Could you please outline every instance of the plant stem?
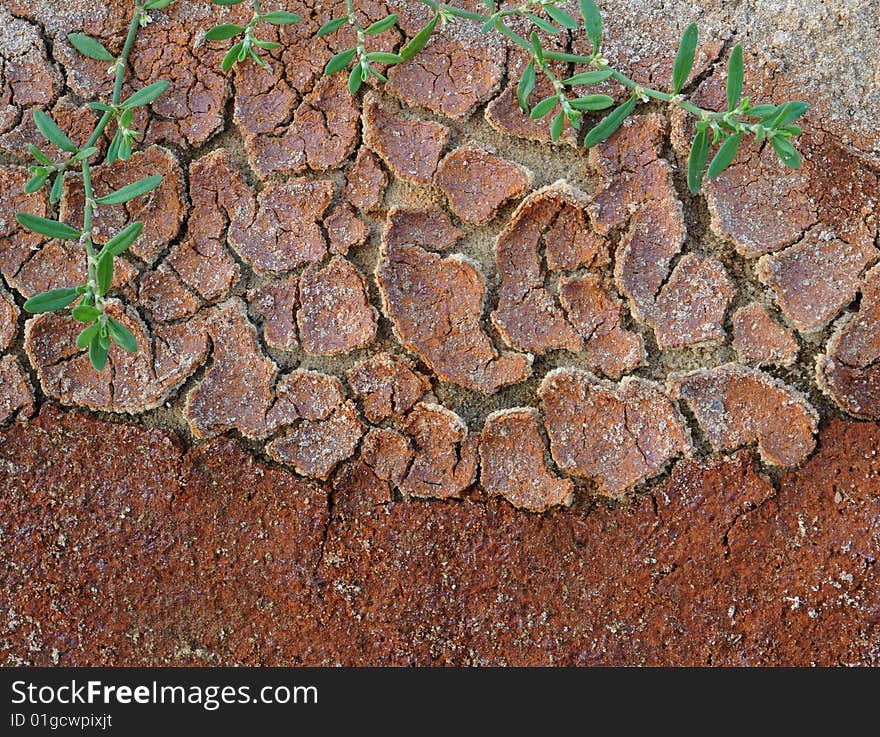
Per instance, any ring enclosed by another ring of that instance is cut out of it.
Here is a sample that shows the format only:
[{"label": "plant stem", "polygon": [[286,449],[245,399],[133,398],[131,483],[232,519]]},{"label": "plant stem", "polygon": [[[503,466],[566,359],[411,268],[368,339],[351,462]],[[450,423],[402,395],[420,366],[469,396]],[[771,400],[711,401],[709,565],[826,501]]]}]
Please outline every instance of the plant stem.
[{"label": "plant stem", "polygon": [[[530,0],[521,6],[487,15],[462,10],[453,6],[433,0],[420,0],[421,3],[431,8],[436,12],[459,18],[485,23],[495,20],[494,29],[527,52],[537,68],[548,78],[561,100],[565,99],[561,90],[563,83],[552,73],[547,64],[537,58],[529,42],[519,34],[504,23],[503,18],[520,15],[533,7],[540,7],[541,3]],[[641,85],[617,70],[611,69],[611,78],[631,90],[637,95],[676,105],[701,120],[710,120],[723,117],[724,113],[719,113],[701,108],[680,95],[675,95]],[[548,52],[545,58],[590,65],[608,69],[608,64],[598,62],[598,50],[591,56],[583,56],[553,52]]]},{"label": "plant stem", "polygon": [[[98,294],[96,267],[97,263],[92,236],[93,219],[95,212],[95,201],[91,177],[91,168],[87,158],[83,158],[81,165],[81,171],[85,199],[81,242],[86,250],[88,269],[88,295],[95,301],[95,306],[104,311],[102,295]],[[120,54],[114,62],[115,76],[111,104],[114,108],[119,105],[129,55],[134,44],[139,27],[141,15],[145,12],[141,0],[136,0],[125,43]],[[107,111],[103,114],[84,147],[89,148],[95,145],[114,116],[113,112]]]}]

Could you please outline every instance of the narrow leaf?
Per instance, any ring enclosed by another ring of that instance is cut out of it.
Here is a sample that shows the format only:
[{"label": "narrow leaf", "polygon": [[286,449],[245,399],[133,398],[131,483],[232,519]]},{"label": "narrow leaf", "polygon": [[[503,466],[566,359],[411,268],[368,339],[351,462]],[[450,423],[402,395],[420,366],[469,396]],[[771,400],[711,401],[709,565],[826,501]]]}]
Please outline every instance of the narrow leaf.
[{"label": "narrow leaf", "polygon": [[53,164],[50,158],[38,148],[32,144],[28,144],[28,149],[30,153],[33,158],[41,163],[46,164]]},{"label": "narrow leaf", "polygon": [[594,54],[599,52],[601,45],[603,34],[603,28],[601,14],[593,0],[579,0],[579,5],[581,14],[584,20],[587,35],[593,47]]},{"label": "narrow leaf", "polygon": [[154,10],[163,9],[169,6],[175,0],[151,0],[145,5],[145,9],[150,10]]},{"label": "narrow leaf", "polygon": [[169,86],[169,82],[164,80],[160,80],[149,85],[136,92],[122,103],[122,107],[127,110],[150,104],[160,97],[166,91]]},{"label": "narrow leaf", "polygon": [[593,85],[598,84],[606,80],[612,76],[613,70],[609,68],[604,69],[580,73],[564,80],[564,84],[569,85]]},{"label": "narrow leaf", "polygon": [[129,248],[139,236],[143,229],[144,223],[136,220],[130,224],[105,244],[102,250],[110,252],[114,256],[118,256]]},{"label": "narrow leaf", "polygon": [[244,31],[245,27],[235,24],[222,24],[213,27],[205,33],[205,40],[209,41],[224,40],[231,38],[238,35]]},{"label": "narrow leaf", "polygon": [[710,163],[707,173],[708,178],[713,178],[717,176],[727,168],[732,162],[735,157],[741,142],[741,134],[736,134],[727,138],[718,150]]},{"label": "narrow leaf", "polygon": [[771,104],[762,104],[754,106],[750,109],[748,115],[753,116],[760,117],[764,119],[775,116],[778,111],[778,106]]},{"label": "narrow leaf", "polygon": [[430,22],[415,35],[400,51],[400,56],[406,61],[414,57],[417,53],[423,49],[432,35],[435,29],[439,19],[439,15],[435,15]]},{"label": "narrow leaf", "polygon": [[583,96],[570,101],[571,106],[577,110],[586,111],[592,111],[606,109],[612,106],[615,101],[610,96],[599,94]]},{"label": "narrow leaf", "polygon": [[121,132],[117,130],[108,148],[106,159],[108,164],[114,163],[118,158],[118,153],[122,138]]},{"label": "narrow leaf", "polygon": [[75,301],[79,296],[77,290],[72,288],[65,288],[61,289],[55,289],[36,295],[25,302],[24,307],[25,311],[32,314],[36,314],[55,311],[63,308]]},{"label": "narrow leaf", "polygon": [[162,175],[152,175],[122,187],[114,192],[99,198],[96,201],[100,204],[112,205],[124,203],[143,195],[151,191],[160,185],[162,181]]},{"label": "narrow leaf", "polygon": [[80,53],[89,58],[101,61],[114,61],[115,57],[97,40],[83,33],[70,33],[67,37],[69,41]]},{"label": "narrow leaf", "polygon": [[332,19],[321,26],[317,32],[317,37],[322,37],[334,32],[344,25],[348,20],[348,16],[343,16],[343,17]]},{"label": "narrow leaf", "polygon": [[45,138],[52,143],[63,150],[72,153],[76,152],[78,148],[70,139],[67,135],[62,132],[53,119],[40,109],[33,110],[33,119],[38,129]]},{"label": "narrow leaf", "polygon": [[98,293],[103,295],[111,288],[114,266],[114,259],[110,252],[105,251],[101,255],[98,260],[96,271],[98,286]]},{"label": "narrow leaf", "polygon": [[238,59],[239,54],[243,47],[243,43],[239,42],[232,46],[224,57],[221,63],[221,69],[224,71],[229,71]]},{"label": "narrow leaf", "polygon": [[590,148],[608,139],[620,126],[623,122],[632,112],[636,103],[636,97],[631,97],[624,103],[620,105],[607,116],[600,121],[585,137],[584,144],[585,148]]},{"label": "narrow leaf", "polygon": [[274,11],[261,16],[261,20],[276,25],[286,25],[298,23],[303,19],[296,13],[281,11]]},{"label": "narrow leaf", "polygon": [[108,348],[102,344],[100,333],[99,331],[93,338],[89,346],[89,356],[91,364],[96,371],[102,371],[106,365],[108,353]]},{"label": "narrow leaf", "polygon": [[356,50],[352,48],[338,53],[330,59],[324,69],[324,73],[329,76],[334,74],[347,67],[354,57],[356,52]]},{"label": "narrow leaf", "polygon": [[77,347],[82,350],[88,347],[97,335],[100,329],[100,323],[95,323],[85,329],[77,336],[76,343]]},{"label": "narrow leaf", "polygon": [[558,98],[555,94],[541,99],[534,107],[531,112],[530,117],[536,120],[542,118],[551,112],[555,108],[558,103]]},{"label": "narrow leaf", "polygon": [[129,353],[135,353],[138,349],[137,341],[129,330],[119,322],[111,318],[108,321],[108,326],[109,332],[114,341],[124,350]]},{"label": "narrow leaf", "polygon": [[787,139],[776,137],[772,137],[770,141],[781,162],[788,168],[793,169],[798,169],[801,165],[801,159],[799,154],[793,145]]},{"label": "narrow leaf", "polygon": [[381,64],[395,64],[399,63],[403,60],[401,56],[393,53],[379,52],[371,52],[366,55],[367,60],[373,62]]},{"label": "narrow leaf", "polygon": [[[283,45],[277,42],[265,40],[257,39],[253,39],[253,45],[259,48],[270,50],[274,50],[279,48]],[[263,66],[266,66],[262,59],[259,59]],[[261,58],[257,56],[258,59]]]},{"label": "narrow leaf", "polygon": [[743,69],[743,54],[741,44],[736,44],[731,52],[728,64],[727,84],[727,98],[728,110],[734,110],[739,102],[742,94],[744,70]]},{"label": "narrow leaf", "polygon": [[689,76],[693,66],[697,46],[698,36],[698,29],[696,23],[691,23],[684,32],[674,63],[672,78],[673,93],[678,94],[684,86]]},{"label": "narrow leaf", "polygon": [[550,130],[551,138],[554,142],[558,140],[562,134],[565,118],[563,111],[559,111],[556,115],[551,123]]},{"label": "narrow leaf", "polygon": [[547,5],[544,9],[547,14],[555,21],[567,29],[574,30],[578,28],[578,21],[561,8],[551,5]]},{"label": "narrow leaf", "polygon": [[31,194],[36,192],[42,188],[48,178],[49,172],[45,169],[37,169],[31,179],[27,183],[25,187],[25,193]]},{"label": "narrow leaf", "polygon": [[708,157],[708,148],[709,146],[707,130],[703,129],[698,131],[694,139],[689,156],[687,178],[689,190],[694,194],[698,193]]},{"label": "narrow leaf", "polygon": [[348,88],[351,94],[354,94],[358,91],[364,80],[360,65],[354,65],[349,75],[348,84]]},{"label": "narrow leaf", "polygon": [[15,217],[19,224],[35,233],[49,237],[65,240],[76,240],[80,238],[81,232],[64,223],[26,213],[17,213]]},{"label": "narrow leaf", "polygon": [[524,13],[525,17],[529,19],[535,26],[547,33],[552,34],[560,33],[562,29],[558,28],[551,23],[531,13]]},{"label": "narrow leaf", "polygon": [[525,113],[529,113],[528,100],[536,84],[536,74],[534,61],[530,61],[523,73],[517,85],[516,95],[521,109]]},{"label": "narrow leaf", "polygon": [[364,32],[368,35],[377,35],[393,27],[397,22],[398,18],[398,14],[392,14],[380,20],[375,22],[365,29]]},{"label": "narrow leaf", "polygon": [[56,175],[50,191],[50,203],[53,204],[59,203],[63,192],[63,183],[64,177],[62,173]]},{"label": "narrow leaf", "polygon": [[244,0],[212,0],[213,4],[223,6],[228,6],[240,4]]},{"label": "narrow leaf", "polygon": [[100,310],[93,306],[88,304],[78,304],[72,311],[71,316],[77,321],[85,323],[91,323],[102,314]]},{"label": "narrow leaf", "polygon": [[809,106],[808,103],[800,101],[791,101],[784,104],[779,110],[771,125],[772,128],[779,128],[788,125],[805,113]]}]

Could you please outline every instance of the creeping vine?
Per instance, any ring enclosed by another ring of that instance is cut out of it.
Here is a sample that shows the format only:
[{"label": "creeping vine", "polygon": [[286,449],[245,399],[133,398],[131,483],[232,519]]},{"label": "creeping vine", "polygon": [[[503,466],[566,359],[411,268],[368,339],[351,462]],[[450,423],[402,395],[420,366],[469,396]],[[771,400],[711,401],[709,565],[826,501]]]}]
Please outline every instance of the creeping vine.
[{"label": "creeping vine", "polygon": [[[323,38],[349,25],[355,32],[355,45],[332,56],[323,70],[328,76],[348,70],[348,90],[354,95],[370,77],[385,83],[385,68],[411,60],[429,43],[436,30],[452,23],[478,23],[484,34],[497,33],[522,50],[529,58],[516,86],[516,97],[523,111],[535,120],[552,116],[549,127],[552,140],[558,140],[567,125],[579,132],[585,113],[612,109],[582,137],[587,149],[608,139],[640,103],[656,100],[685,111],[697,119],[688,161],[687,184],[696,194],[705,175],[713,179],[731,164],[745,136],[753,137],[758,145],[768,141],[785,167],[798,168],[802,160],[791,141],[803,132],[794,122],[809,108],[804,101],[754,105],[743,94],[743,51],[738,43],[729,55],[726,84],[726,110],[713,111],[696,106],[682,92],[692,70],[699,38],[695,23],[685,30],[675,59],[668,92],[644,86],[612,67],[602,52],[603,22],[594,0],[579,0],[580,20],[563,10],[560,0],[526,0],[519,6],[496,9],[494,0],[484,0],[484,14],[434,0],[417,0],[431,11],[429,21],[395,53],[371,50],[371,39],[397,27],[399,16],[394,12],[366,26],[360,20],[354,0],[346,0],[346,13],[323,24],[316,34]],[[75,344],[88,352],[96,371],[105,367],[111,340],[129,353],[137,350],[136,340],[126,328],[107,313],[106,295],[112,284],[114,260],[133,244],[143,229],[143,222],[133,222],[100,246],[93,237],[93,221],[99,206],[121,204],[152,191],[163,181],[160,175],[146,177],[100,197],[94,192],[90,164],[98,152],[97,143],[111,122],[116,128],[104,161],[128,160],[140,133],[132,128],[134,109],[152,104],[168,87],[167,81],[156,81],[123,100],[121,94],[129,57],[139,28],[150,21],[149,12],[167,7],[175,0],[135,0],[125,43],[117,57],[98,41],[80,32],[67,35],[71,44],[86,57],[111,63],[114,85],[110,102],[92,101],[89,106],[103,114],[91,134],[81,147],[72,141],[44,111],[36,110],[33,118],[40,133],[67,155],[58,163],[34,145],[29,148],[35,162],[25,191],[31,193],[48,187],[50,204],[61,199],[65,175],[80,170],[86,204],[81,227],[27,213],[15,215],[20,225],[44,237],[79,241],[87,257],[87,282],[76,287],[50,290],[29,299],[23,307],[30,313],[54,312],[75,304],[70,315],[85,325]],[[256,36],[261,24],[286,25],[301,22],[299,14],[283,11],[263,11],[260,0],[250,0],[253,13],[247,25],[228,23],[215,26],[204,35],[207,41],[234,41],[220,64],[225,72],[247,59],[266,67],[261,52],[277,49],[282,44]],[[545,49],[538,32],[556,34],[579,29],[582,24],[592,48],[588,56]],[[581,94],[581,90],[614,80],[629,92],[625,100],[615,105],[615,98],[603,93]],[[547,79],[554,92],[532,105],[530,101],[539,74]],[[550,66],[555,61],[582,67],[574,75],[560,79]],[[522,18],[531,28],[524,36],[509,24],[512,18]],[[218,6],[240,5],[245,0],[210,0]],[[710,161],[710,148],[718,147]]]}]

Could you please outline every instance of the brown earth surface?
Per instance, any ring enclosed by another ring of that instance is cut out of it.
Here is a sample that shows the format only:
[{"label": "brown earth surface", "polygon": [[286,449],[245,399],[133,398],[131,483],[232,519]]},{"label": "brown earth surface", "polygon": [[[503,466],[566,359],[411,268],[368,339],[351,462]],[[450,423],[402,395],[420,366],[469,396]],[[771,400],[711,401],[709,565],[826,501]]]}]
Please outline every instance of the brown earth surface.
[{"label": "brown earth surface", "polygon": [[[608,58],[637,79],[665,88],[678,37],[692,19],[702,37],[687,93],[705,107],[723,105],[726,56],[737,40],[746,46],[746,93],[756,100],[805,99],[802,170],[786,172],[769,152],[745,144],[728,170],[693,197],[682,181],[692,120],[655,103],[643,106],[611,139],[587,153],[569,131],[553,146],[546,123],[523,116],[512,93],[524,56],[464,22],[446,26],[416,59],[391,69],[389,83],[350,97],[341,78],[322,78],[325,61],[352,41],[351,30],[319,40],[313,32],[345,3],[275,2],[306,17],[301,24],[266,31],[284,44],[267,55],[269,70],[242,64],[227,76],[218,69],[227,43],[203,41],[211,24],[241,20],[248,8],[178,0],[141,31],[133,51],[127,91],[164,77],[172,83],[166,96],[134,121],[145,140],[131,160],[93,169],[98,196],[135,178],[161,172],[163,186],[129,205],[102,207],[96,225],[100,241],[136,218],[146,221],[145,233],[116,268],[112,310],[139,341],[137,355],[111,349],[107,371],[97,375],[74,345],[77,327],[66,315],[29,316],[21,309],[26,297],[80,280],[86,265],[78,244],[44,239],[19,229],[14,212],[55,213],[45,193],[23,194],[27,144],[40,142],[30,113],[43,108],[77,141],[95,122],[84,101],[110,94],[105,63],[84,59],[65,38],[82,29],[118,52],[124,39],[127,2],[11,0],[0,9],[0,398],[0,664],[880,664],[880,295],[878,81],[871,56],[880,18],[868,0],[650,4],[640,0],[603,1]],[[426,21],[424,5],[360,2],[365,22],[401,6],[400,30],[379,37],[377,49],[392,51]],[[75,224],[83,209],[82,186],[69,174],[57,214]],[[582,34],[544,36],[549,48],[584,50]]]}]

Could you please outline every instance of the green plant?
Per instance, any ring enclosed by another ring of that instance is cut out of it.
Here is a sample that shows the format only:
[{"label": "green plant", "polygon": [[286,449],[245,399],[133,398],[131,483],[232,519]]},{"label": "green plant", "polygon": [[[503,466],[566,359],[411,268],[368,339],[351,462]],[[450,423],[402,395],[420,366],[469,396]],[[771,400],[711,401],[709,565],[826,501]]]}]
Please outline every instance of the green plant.
[{"label": "green plant", "polygon": [[[393,29],[399,17],[393,13],[364,28],[358,19],[353,0],[347,0],[347,14],[324,23],[317,36],[330,35],[348,24],[356,30],[356,45],[332,56],[324,70],[328,76],[349,69],[349,90],[354,94],[370,76],[387,81],[374,65],[394,65],[410,59],[423,49],[437,28],[459,20],[480,23],[483,33],[498,32],[528,54],[528,62],[517,84],[516,95],[522,109],[535,120],[551,115],[550,131],[553,141],[560,139],[566,124],[579,131],[585,113],[611,108],[615,101],[607,94],[579,94],[573,89],[594,86],[613,80],[627,89],[631,94],[584,135],[583,143],[588,149],[609,138],[640,103],[656,100],[685,110],[696,118],[696,128],[688,163],[688,187],[696,194],[704,176],[717,177],[733,160],[744,136],[753,136],[758,144],[768,141],[785,167],[798,168],[802,161],[791,141],[802,133],[795,122],[809,107],[806,102],[792,101],[777,105],[770,104],[752,105],[748,97],[743,97],[743,53],[739,43],[731,51],[728,66],[726,111],[701,109],[682,94],[694,63],[698,38],[697,25],[691,24],[684,32],[673,67],[670,92],[645,87],[611,67],[602,53],[603,21],[594,0],[579,0],[580,21],[560,7],[560,0],[527,0],[518,6],[496,10],[493,0],[484,0],[487,13],[477,13],[434,0],[418,0],[433,11],[431,18],[396,54],[367,50],[368,38]],[[588,56],[544,49],[537,31],[553,34],[579,29],[582,23],[593,50]],[[540,73],[551,83],[554,92],[530,107],[529,100]],[[551,68],[550,61],[584,66],[583,70],[561,80]],[[514,30],[507,21],[514,16],[526,19],[533,27],[527,38]],[[244,0],[212,0],[221,5],[238,4]],[[710,163],[710,147],[720,144]],[[260,4],[255,1],[255,18]]]},{"label": "green plant", "polygon": [[[253,11],[251,20],[244,26],[236,24],[221,24],[213,27],[205,35],[206,41],[223,40],[241,37],[228,51],[221,64],[222,70],[227,71],[236,63],[242,61],[249,57],[262,66],[266,66],[265,62],[255,49],[273,50],[280,47],[280,43],[268,40],[259,39],[254,35],[256,27],[263,22],[276,25],[287,25],[301,22],[299,14],[283,11],[262,12],[260,0],[253,0]],[[215,4],[221,6],[231,6],[241,4],[244,0],[211,0]]]},{"label": "green plant", "polygon": [[149,11],[167,7],[174,0],[136,0],[123,49],[116,57],[97,40],[81,33],[68,34],[69,42],[84,56],[100,61],[111,62],[110,71],[114,76],[113,94],[109,103],[91,102],[88,107],[103,112],[92,133],[82,147],[75,144],[46,113],[37,109],[33,115],[36,126],[45,139],[67,155],[57,163],[36,146],[30,145],[30,152],[36,163],[30,167],[32,176],[26,186],[26,192],[32,193],[48,186],[50,204],[56,204],[62,196],[64,176],[78,167],[82,178],[85,201],[82,227],[78,228],[58,220],[22,213],[15,215],[19,224],[33,232],[50,238],[79,241],[87,253],[87,282],[77,287],[55,289],[37,295],[26,301],[24,309],[33,314],[58,311],[76,303],[71,312],[73,319],[86,325],[77,338],[76,345],[83,350],[88,349],[92,366],[99,371],[105,367],[111,340],[129,353],[137,350],[136,340],[122,324],[108,315],[105,298],[111,286],[115,259],[133,244],[143,228],[143,222],[133,222],[100,247],[94,241],[92,229],[98,206],[120,204],[145,194],[158,187],[162,180],[160,175],[149,176],[124,186],[115,191],[99,196],[93,190],[90,161],[98,152],[97,143],[111,121],[116,123],[116,132],[107,150],[106,163],[130,159],[133,145],[140,133],[131,128],[135,109],[152,103],[168,88],[168,82],[159,81],[142,88],[123,101],[121,94],[128,58],[139,28],[149,22]]}]

